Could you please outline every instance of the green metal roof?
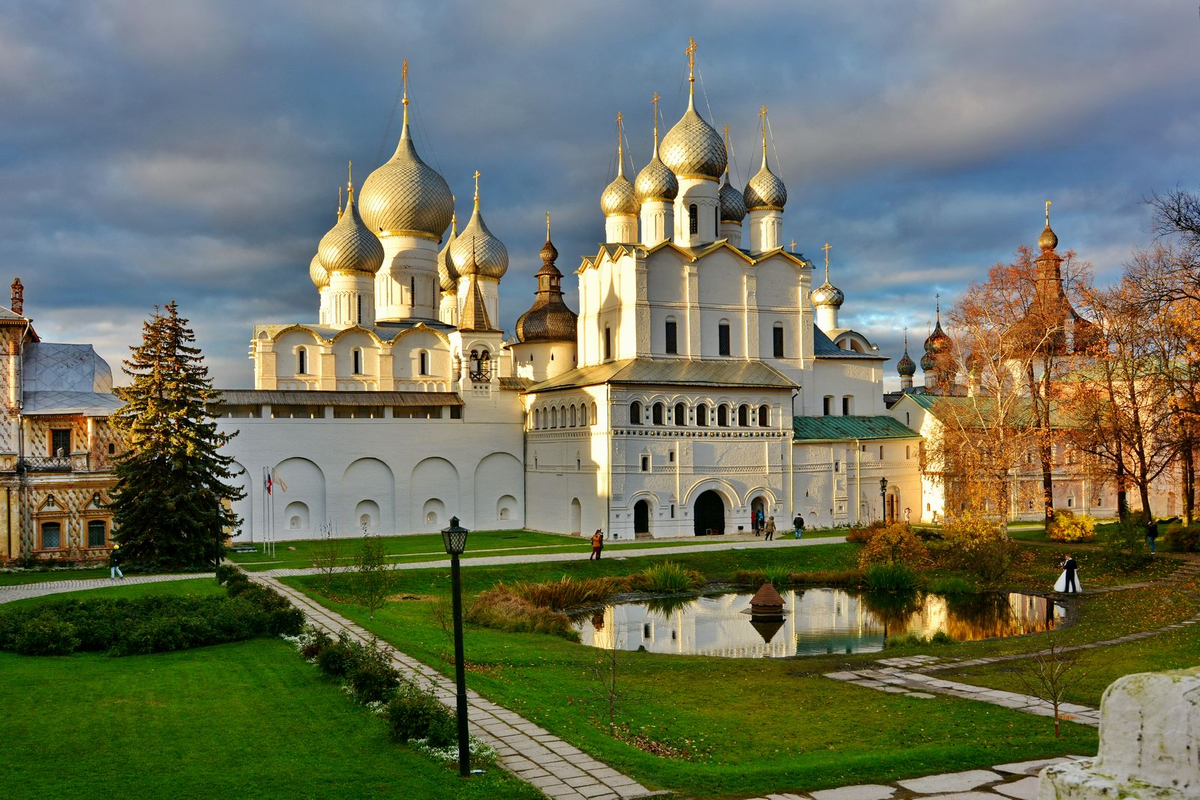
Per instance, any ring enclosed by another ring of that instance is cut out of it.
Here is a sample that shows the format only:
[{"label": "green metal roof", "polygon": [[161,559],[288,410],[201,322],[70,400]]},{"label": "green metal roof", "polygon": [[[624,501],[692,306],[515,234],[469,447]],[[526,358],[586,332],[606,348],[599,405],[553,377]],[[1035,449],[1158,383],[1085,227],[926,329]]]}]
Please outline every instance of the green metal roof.
[{"label": "green metal roof", "polygon": [[[936,418],[942,420],[953,415],[959,424],[975,427],[971,422],[977,422],[979,427],[983,427],[985,422],[990,424],[1000,412],[993,397],[949,396],[905,393],[904,398],[910,399],[920,407],[927,410]],[[1009,399],[1006,412],[1011,425],[1024,426],[1033,424],[1033,408],[1030,400],[1027,396]],[[1067,408],[1056,401],[1051,404],[1050,415],[1051,428],[1064,430],[1075,429],[1086,426],[1086,421],[1073,418]]]},{"label": "green metal roof", "polygon": [[637,358],[617,361],[575,369],[556,377],[530,387],[527,391],[532,393],[604,384],[635,384],[719,387],[745,387],[775,389],[793,389],[796,385],[772,366],[755,361],[659,359]]},{"label": "green metal roof", "polygon": [[806,417],[796,416],[793,420],[793,426],[795,441],[811,442],[861,440],[900,439],[918,439],[921,435],[889,416],[840,416]]}]

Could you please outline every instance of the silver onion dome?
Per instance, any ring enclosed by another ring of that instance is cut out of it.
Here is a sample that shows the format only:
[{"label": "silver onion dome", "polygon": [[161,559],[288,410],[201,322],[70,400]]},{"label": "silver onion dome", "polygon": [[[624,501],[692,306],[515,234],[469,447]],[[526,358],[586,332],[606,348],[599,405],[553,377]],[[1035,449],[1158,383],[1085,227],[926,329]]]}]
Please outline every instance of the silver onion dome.
[{"label": "silver onion dome", "polygon": [[843,304],[845,300],[845,294],[827,280],[811,293],[811,300],[815,306],[831,306],[839,309]]},{"label": "silver onion dome", "polygon": [[509,256],[506,246],[489,231],[480,213],[478,197],[476,197],[474,211],[468,224],[456,238],[450,248],[451,266],[459,276],[477,275],[481,277],[499,280],[506,273],[509,263]]},{"label": "silver onion dome", "polygon": [[732,186],[728,181],[728,173],[726,173],[719,191],[720,215],[721,222],[736,222],[741,223],[747,215],[747,207],[743,193]]},{"label": "silver onion dome", "polygon": [[319,255],[314,255],[310,263],[309,272],[310,278],[315,286],[319,289],[323,289],[329,285],[329,274],[321,264]]},{"label": "silver onion dome", "polygon": [[652,159],[637,175],[634,186],[637,199],[641,202],[657,200],[673,201],[678,193],[678,181],[675,175],[663,163],[656,153]]},{"label": "silver onion dome", "polygon": [[406,105],[404,123],[399,143],[391,159],[369,175],[362,187],[361,196],[362,215],[370,229],[380,235],[417,233],[440,238],[449,224],[454,208],[451,190],[442,176],[422,161],[417,152],[409,132]]},{"label": "silver onion dome", "polygon": [[727,165],[726,148],[719,133],[695,111],[694,98],[690,94],[688,107],[681,119],[668,132],[662,142],[661,157],[664,164],[678,177],[706,177],[718,180]]},{"label": "silver onion dome", "polygon": [[384,254],[383,248],[379,240],[366,226],[355,205],[351,185],[345,210],[338,222],[320,241],[318,251],[319,264],[329,273],[340,272],[354,272],[375,274],[382,265]]},{"label": "silver onion dome", "polygon": [[620,172],[615,179],[606,187],[601,197],[601,207],[605,216],[624,215],[634,215],[638,213],[639,206],[634,187]]},{"label": "silver onion dome", "polygon": [[782,180],[771,172],[767,164],[765,151],[764,150],[763,161],[759,171],[748,182],[744,192],[744,200],[749,210],[782,210],[787,201],[787,190]]}]

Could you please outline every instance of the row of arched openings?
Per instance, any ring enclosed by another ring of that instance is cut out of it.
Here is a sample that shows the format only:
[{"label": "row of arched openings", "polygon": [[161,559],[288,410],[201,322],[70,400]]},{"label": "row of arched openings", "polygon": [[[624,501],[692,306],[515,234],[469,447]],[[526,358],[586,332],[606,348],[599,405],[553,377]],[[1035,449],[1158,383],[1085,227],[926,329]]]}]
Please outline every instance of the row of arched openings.
[{"label": "row of arched openings", "polygon": [[584,403],[546,407],[534,409],[532,413],[532,429],[539,430],[585,427],[595,423],[597,415],[597,408],[594,402],[589,405]]},{"label": "row of arched openings", "polygon": [[709,427],[713,425],[720,427],[770,427],[770,405],[762,404],[755,408],[748,404],[734,405],[727,402],[710,407],[708,403],[698,403],[695,408],[693,422],[686,403],[678,402],[668,412],[668,406],[660,401],[647,406],[636,400],[629,405],[629,421],[631,425],[671,425],[683,427],[693,424],[697,427]]}]

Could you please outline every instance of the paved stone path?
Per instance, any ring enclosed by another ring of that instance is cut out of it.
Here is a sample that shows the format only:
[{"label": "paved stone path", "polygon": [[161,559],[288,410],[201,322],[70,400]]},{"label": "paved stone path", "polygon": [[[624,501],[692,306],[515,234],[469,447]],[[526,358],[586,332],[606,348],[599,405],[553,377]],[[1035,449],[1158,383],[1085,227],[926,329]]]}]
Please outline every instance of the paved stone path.
[{"label": "paved stone path", "polygon": [[214,578],[214,572],[202,573],[174,574],[139,576],[132,576],[114,581],[107,578],[64,580],[6,586],[0,586],[0,604],[18,600],[55,594],[103,588],[121,585],[156,583],[201,578]]},{"label": "paved stone path", "polygon": [[802,794],[783,793],[766,795],[753,800],[896,800],[914,798],[926,798],[933,800],[1038,800],[1039,772],[1047,766],[1073,760],[1078,761],[1091,760],[1080,756],[1065,757],[998,765],[989,770],[979,769],[903,780],[888,784],[872,784],[851,786]]},{"label": "paved stone path", "polygon": [[[555,800],[611,800],[657,796],[667,792],[651,792],[636,782],[511,711],[488,701],[473,691],[468,691],[470,732],[496,749],[500,765]],[[365,630],[270,576],[251,573],[251,580],[274,589],[303,611],[311,624],[336,636],[343,631],[364,644],[373,638]],[[456,702],[455,686],[452,680],[412,658],[381,643],[391,653],[393,665],[403,676],[433,693],[441,702],[454,710]]]}]

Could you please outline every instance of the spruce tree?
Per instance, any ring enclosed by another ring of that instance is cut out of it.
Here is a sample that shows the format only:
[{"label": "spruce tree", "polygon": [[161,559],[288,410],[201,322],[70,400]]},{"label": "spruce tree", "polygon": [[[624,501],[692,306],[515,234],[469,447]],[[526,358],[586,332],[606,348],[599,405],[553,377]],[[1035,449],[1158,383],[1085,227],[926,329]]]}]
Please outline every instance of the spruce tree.
[{"label": "spruce tree", "polygon": [[120,546],[124,562],[142,569],[185,569],[212,566],[223,556],[225,536],[240,522],[230,504],[245,497],[243,489],[230,484],[232,458],[221,453],[219,448],[233,436],[218,432],[209,406],[219,397],[212,384],[187,319],[181,317],[173,300],[144,323],[142,342],[123,363],[124,372],[133,380],[129,387],[115,390],[125,405],[114,414],[113,423],[123,433],[127,449],[115,462],[116,486],[113,492],[113,538]]}]

